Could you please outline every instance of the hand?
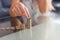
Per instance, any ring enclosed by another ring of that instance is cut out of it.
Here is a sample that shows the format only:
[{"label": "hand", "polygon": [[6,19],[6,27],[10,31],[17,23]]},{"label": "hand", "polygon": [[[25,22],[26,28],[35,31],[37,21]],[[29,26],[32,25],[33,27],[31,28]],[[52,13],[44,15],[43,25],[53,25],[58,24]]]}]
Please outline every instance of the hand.
[{"label": "hand", "polygon": [[[23,6],[25,5],[20,2],[16,3],[15,4],[11,6],[10,11],[10,16],[11,16],[13,20],[12,20],[11,24],[15,24],[14,25],[12,25],[16,27],[16,25],[18,29],[20,26],[20,29],[24,29],[24,28],[23,24],[19,21],[20,20],[15,17],[18,16],[25,16],[27,19],[27,21],[30,17],[29,11],[28,11],[27,7]],[[15,20],[15,21],[14,22],[14,20]]]},{"label": "hand", "polygon": [[27,19],[30,18],[30,14],[26,6],[20,2],[16,3],[14,4],[16,5],[12,5],[10,9],[10,16],[12,17],[21,16],[25,16]]}]

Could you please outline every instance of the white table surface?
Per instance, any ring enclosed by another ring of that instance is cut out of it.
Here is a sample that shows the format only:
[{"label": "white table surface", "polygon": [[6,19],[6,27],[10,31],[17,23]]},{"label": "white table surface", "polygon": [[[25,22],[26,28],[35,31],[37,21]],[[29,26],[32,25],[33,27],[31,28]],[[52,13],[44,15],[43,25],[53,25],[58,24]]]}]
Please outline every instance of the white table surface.
[{"label": "white table surface", "polygon": [[59,24],[60,20],[59,22],[60,18],[59,20],[55,21],[57,20],[54,20],[49,23],[50,22],[45,22],[32,28],[32,35],[31,37],[31,33],[29,29],[23,30],[25,31],[21,31],[8,35],[9,36],[5,36],[1,38],[0,39],[1,40],[60,40],[60,22]]}]

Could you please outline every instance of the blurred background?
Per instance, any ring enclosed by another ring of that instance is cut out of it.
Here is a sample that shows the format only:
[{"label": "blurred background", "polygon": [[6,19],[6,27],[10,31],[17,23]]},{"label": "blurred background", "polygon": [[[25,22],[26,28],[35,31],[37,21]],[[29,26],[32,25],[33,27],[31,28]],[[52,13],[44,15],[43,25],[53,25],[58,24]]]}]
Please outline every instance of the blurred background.
[{"label": "blurred background", "polygon": [[[44,38],[43,37],[44,37],[44,34],[45,32],[47,33],[46,31],[49,29],[48,36],[50,38],[48,40],[60,40],[60,36],[59,35],[60,35],[60,0],[53,0],[53,2],[52,3],[55,9],[56,9],[51,11],[53,14],[52,20],[50,21],[51,22],[51,25],[48,25],[49,27],[46,27],[46,25],[45,24],[47,24],[47,23],[42,23],[42,25],[39,24],[39,25],[36,25],[35,28],[32,28],[32,31],[33,31],[33,37],[35,37],[36,36],[37,38],[32,40],[37,40],[38,39],[38,40],[43,40]],[[10,25],[10,20],[11,19],[9,14],[9,8],[10,8],[11,0],[0,0],[0,27],[11,27],[11,25]],[[11,39],[11,40],[18,40],[16,39],[18,37],[19,38],[19,36],[15,36],[19,34],[19,32],[16,33],[11,35],[11,33],[14,33],[14,31],[13,30],[0,30],[0,37],[2,37],[2,38],[0,38],[1,40],[5,40],[6,39],[7,40]],[[41,37],[41,39],[39,39],[40,36],[39,36],[40,33],[42,37]],[[24,33],[25,31],[21,33]],[[27,35],[30,35],[30,34],[27,34]],[[40,27],[41,29],[39,29]],[[10,35],[8,36],[8,34]],[[45,40],[47,40],[46,38]],[[42,25],[44,25],[42,26]],[[28,33],[27,31],[26,31]],[[25,35],[26,36],[26,34]],[[54,16],[55,15],[55,16]],[[41,32],[40,32],[41,31]],[[44,32],[45,31],[45,32]],[[38,35],[37,35],[38,34]],[[7,36],[6,35],[7,35]],[[42,35],[43,35],[43,36]],[[47,35],[46,35],[47,36]],[[8,38],[8,39],[7,39]]]}]

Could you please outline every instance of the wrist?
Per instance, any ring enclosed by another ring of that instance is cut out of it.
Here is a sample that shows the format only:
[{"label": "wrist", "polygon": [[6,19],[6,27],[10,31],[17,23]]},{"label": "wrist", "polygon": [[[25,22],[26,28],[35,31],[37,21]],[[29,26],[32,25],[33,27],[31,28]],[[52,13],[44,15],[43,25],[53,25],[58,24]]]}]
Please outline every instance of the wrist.
[{"label": "wrist", "polygon": [[15,5],[15,4],[20,2],[20,0],[12,0],[11,4],[12,6]]}]

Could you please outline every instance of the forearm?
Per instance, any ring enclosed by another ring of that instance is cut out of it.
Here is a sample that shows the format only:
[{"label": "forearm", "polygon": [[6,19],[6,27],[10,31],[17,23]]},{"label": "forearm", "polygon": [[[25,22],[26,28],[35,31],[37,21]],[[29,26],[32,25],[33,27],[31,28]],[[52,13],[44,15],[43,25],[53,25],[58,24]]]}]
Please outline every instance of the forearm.
[{"label": "forearm", "polygon": [[54,10],[54,8],[52,4],[52,0],[37,0],[38,5],[39,9],[42,14],[48,12],[50,10]]},{"label": "forearm", "polygon": [[46,13],[47,7],[47,0],[37,0],[37,2],[39,9],[41,13]]}]

